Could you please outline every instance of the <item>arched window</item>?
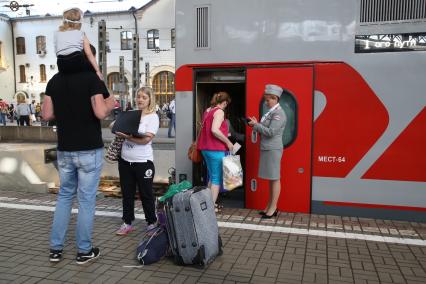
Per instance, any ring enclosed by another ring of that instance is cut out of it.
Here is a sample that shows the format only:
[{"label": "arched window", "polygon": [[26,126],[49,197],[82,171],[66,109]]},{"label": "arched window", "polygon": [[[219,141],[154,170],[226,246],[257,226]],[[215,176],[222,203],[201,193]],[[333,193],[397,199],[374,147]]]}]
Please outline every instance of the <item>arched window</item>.
[{"label": "arched window", "polygon": [[46,37],[44,36],[37,36],[36,39],[36,46],[37,54],[45,54],[46,52]]},{"label": "arched window", "polygon": [[124,31],[122,32],[121,33],[121,50],[131,50],[132,48],[132,32],[128,31]]},{"label": "arched window", "polygon": [[170,102],[175,93],[174,74],[171,72],[166,71],[162,71],[155,75],[154,77],[152,87],[153,85],[153,90],[156,96],[156,101],[159,106],[163,106],[162,105],[167,102]]},{"label": "arched window", "polygon": [[19,66],[20,74],[20,83],[26,83],[25,65],[21,65]]},{"label": "arched window", "polygon": [[41,64],[40,67],[40,82],[46,82],[46,66],[43,64]]},{"label": "arched window", "polygon": [[128,81],[126,77],[124,77],[124,86],[122,86],[118,83],[120,83],[119,72],[113,72],[107,75],[107,85],[109,90],[115,95],[125,94],[126,96],[128,93],[128,89],[129,89],[128,85]]},{"label": "arched window", "polygon": [[159,48],[159,30],[155,29],[152,29],[147,32],[147,49],[152,49]]},{"label": "arched window", "polygon": [[18,55],[21,54],[25,54],[25,38],[23,37],[17,37],[16,40],[16,51]]}]

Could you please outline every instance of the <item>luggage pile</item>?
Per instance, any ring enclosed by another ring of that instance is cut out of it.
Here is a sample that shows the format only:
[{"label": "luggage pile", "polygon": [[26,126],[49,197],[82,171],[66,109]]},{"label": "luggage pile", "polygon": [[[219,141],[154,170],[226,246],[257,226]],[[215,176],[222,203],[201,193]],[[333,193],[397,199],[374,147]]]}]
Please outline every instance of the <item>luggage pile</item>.
[{"label": "luggage pile", "polygon": [[[140,263],[147,264],[158,257],[152,252],[149,254],[150,250],[155,250],[165,255],[168,253],[163,249],[165,241],[163,236],[167,236],[170,252],[178,265],[195,265],[202,268],[212,262],[215,258],[223,253],[222,248],[222,243],[215,214],[214,205],[210,190],[206,187],[198,186],[193,188],[187,181],[186,184],[172,185],[169,189],[164,198],[160,198],[160,205],[157,211],[159,226],[155,232],[147,232],[151,237],[144,236],[144,239],[138,248],[137,258]],[[143,260],[144,251],[149,261]],[[185,186],[191,189],[184,189]],[[173,194],[169,193],[174,190]]]}]

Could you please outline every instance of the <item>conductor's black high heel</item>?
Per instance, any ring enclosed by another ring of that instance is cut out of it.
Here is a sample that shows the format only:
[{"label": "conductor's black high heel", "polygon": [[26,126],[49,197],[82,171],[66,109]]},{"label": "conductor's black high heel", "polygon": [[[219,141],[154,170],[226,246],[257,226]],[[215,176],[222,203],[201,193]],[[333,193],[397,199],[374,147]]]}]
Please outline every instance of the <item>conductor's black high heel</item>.
[{"label": "conductor's black high heel", "polygon": [[272,217],[276,217],[278,213],[278,210],[274,210],[276,211],[271,215],[267,215],[264,211],[264,213],[261,217],[261,219],[271,219]]}]

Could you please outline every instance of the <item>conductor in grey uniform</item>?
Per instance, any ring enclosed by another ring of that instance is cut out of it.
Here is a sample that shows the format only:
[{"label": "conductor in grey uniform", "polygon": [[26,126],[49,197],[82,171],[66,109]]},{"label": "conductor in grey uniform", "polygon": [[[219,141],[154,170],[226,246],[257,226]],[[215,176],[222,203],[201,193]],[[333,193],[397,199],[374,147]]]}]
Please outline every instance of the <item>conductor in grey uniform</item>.
[{"label": "conductor in grey uniform", "polygon": [[260,147],[260,155],[258,177],[269,180],[269,187],[270,191],[269,200],[265,210],[259,212],[263,219],[268,219],[277,216],[277,205],[280,193],[281,185],[280,180],[281,164],[281,160],[283,152],[283,145],[282,138],[287,119],[286,115],[279,102],[283,89],[276,85],[269,84],[265,86],[264,97],[265,103],[269,110],[264,114],[259,123],[255,117],[250,117],[248,122],[249,126],[253,127],[253,130],[259,133],[261,138]]}]

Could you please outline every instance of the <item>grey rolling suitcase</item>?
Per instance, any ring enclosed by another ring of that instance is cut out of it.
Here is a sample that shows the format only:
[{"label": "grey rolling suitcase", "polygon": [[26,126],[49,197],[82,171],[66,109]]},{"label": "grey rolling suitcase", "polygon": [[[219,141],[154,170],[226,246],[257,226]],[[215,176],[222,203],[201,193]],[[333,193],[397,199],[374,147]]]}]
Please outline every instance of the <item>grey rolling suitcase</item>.
[{"label": "grey rolling suitcase", "polygon": [[194,264],[203,267],[214,260],[218,255],[222,254],[222,242],[220,238],[214,207],[210,190],[205,187],[195,187],[192,189],[180,192],[165,201],[166,222],[169,238],[170,247],[177,263],[182,265],[185,264]]}]

